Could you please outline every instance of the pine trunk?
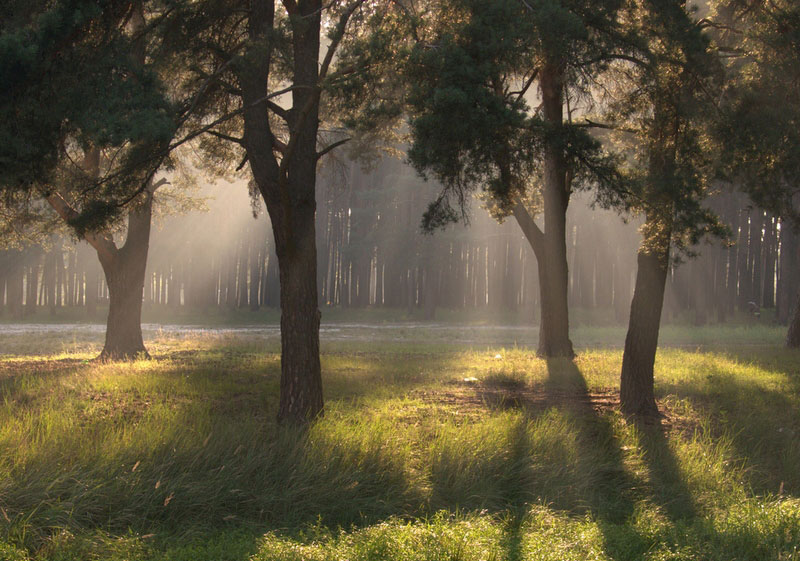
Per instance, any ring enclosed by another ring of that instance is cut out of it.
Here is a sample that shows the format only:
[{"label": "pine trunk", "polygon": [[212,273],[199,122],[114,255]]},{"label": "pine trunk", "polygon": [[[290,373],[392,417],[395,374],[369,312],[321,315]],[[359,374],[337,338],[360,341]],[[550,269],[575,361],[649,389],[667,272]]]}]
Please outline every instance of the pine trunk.
[{"label": "pine trunk", "polygon": [[320,312],[318,306],[316,280],[316,252],[312,212],[307,225],[311,234],[302,235],[294,251],[279,254],[281,323],[281,369],[279,419],[297,424],[320,415],[323,410],[323,401],[319,345]]},{"label": "pine trunk", "polygon": [[786,346],[790,348],[800,348],[800,289],[799,289],[795,298],[795,302],[791,320],[787,333]]},{"label": "pine trunk", "polygon": [[669,263],[669,247],[670,231],[660,232],[660,239],[653,245],[648,244],[640,247],[637,258],[638,265],[633,298],[631,304],[629,324],[625,343],[621,376],[620,395],[621,408],[624,414],[643,417],[659,415],[654,396],[654,364],[657,347],[663,302]]},{"label": "pine trunk", "polygon": [[148,253],[152,211],[152,193],[146,193],[146,199],[141,205],[129,212],[127,238],[123,247],[109,254],[98,252],[109,292],[109,311],[107,322],[105,345],[98,360],[126,360],[149,356],[143,342],[141,327],[141,317],[143,294]]},{"label": "pine trunk", "polygon": [[[566,164],[562,148],[558,142],[547,143],[544,152],[544,216],[545,220],[544,259],[539,261],[539,271],[541,299],[541,317],[538,354],[545,357],[574,357],[574,350],[569,336],[568,305],[568,270],[566,244],[566,213],[569,200],[569,187],[567,183]],[[563,78],[561,69],[546,64],[542,70],[541,83],[544,117],[552,126],[561,127],[563,119]]]}]

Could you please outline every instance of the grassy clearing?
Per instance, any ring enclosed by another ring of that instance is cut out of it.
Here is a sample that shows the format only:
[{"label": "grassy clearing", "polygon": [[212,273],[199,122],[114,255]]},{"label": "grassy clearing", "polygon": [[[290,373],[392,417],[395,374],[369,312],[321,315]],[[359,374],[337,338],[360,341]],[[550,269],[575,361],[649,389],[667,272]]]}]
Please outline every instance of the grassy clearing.
[{"label": "grassy clearing", "polygon": [[619,349],[585,349],[575,361],[542,361],[526,348],[446,348],[397,341],[380,345],[355,341],[324,345],[326,416],[303,433],[274,424],[280,362],[274,345],[249,336],[219,335],[153,338],[149,344],[156,360],[104,365],[89,362],[96,341],[85,340],[86,347],[58,347],[56,334],[37,341],[0,338],[5,357],[0,363],[0,559],[237,560],[432,559],[800,559],[800,356],[775,344],[662,350],[657,363],[657,394],[667,417],[662,428],[627,424],[614,408],[621,355]]}]

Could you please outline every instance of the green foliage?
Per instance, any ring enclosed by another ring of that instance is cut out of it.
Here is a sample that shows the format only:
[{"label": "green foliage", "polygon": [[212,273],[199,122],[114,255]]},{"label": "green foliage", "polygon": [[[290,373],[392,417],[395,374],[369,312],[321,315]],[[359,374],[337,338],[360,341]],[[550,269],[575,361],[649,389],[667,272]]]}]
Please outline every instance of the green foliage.
[{"label": "green foliage", "polygon": [[[40,198],[57,190],[78,213],[68,224],[79,236],[89,230],[105,229],[119,219],[121,210],[145,188],[148,182],[167,159],[168,147],[178,128],[177,105],[164,88],[158,67],[147,55],[150,38],[144,29],[132,32],[130,20],[139,17],[135,4],[113,0],[67,0],[16,7],[0,29],[0,187],[3,210],[0,228],[18,239],[52,230],[53,214]],[[99,166],[86,165],[85,157],[92,149],[101,153]]]},{"label": "green foliage", "polygon": [[800,17],[800,10],[795,2],[785,1],[753,4],[731,0],[718,3],[710,23],[717,31],[717,42],[727,61],[728,83],[722,103],[721,117],[716,124],[716,137],[722,147],[721,170],[726,179],[742,187],[759,206],[795,221],[799,218],[795,197],[800,180],[800,155],[796,147],[800,144]]},{"label": "green foliage", "polygon": [[126,143],[138,145],[161,145],[172,137],[174,127],[170,105],[166,100],[157,80],[149,70],[132,60],[133,39],[124,33],[123,24],[129,7],[128,3],[109,0],[67,0],[43,6],[32,12],[24,22],[4,26],[0,32],[0,155],[0,183],[7,189],[29,189],[31,184],[44,183],[52,179],[52,171],[63,156],[66,141],[70,138],[82,145],[119,147]]},{"label": "green foliage", "polygon": [[609,67],[603,117],[616,128],[610,139],[626,154],[627,174],[634,179],[626,191],[603,191],[600,198],[602,204],[645,215],[644,246],[670,244],[682,252],[691,254],[693,246],[706,236],[724,237],[728,232],[713,212],[702,204],[711,191],[715,172],[715,147],[710,138],[710,130],[718,114],[715,106],[720,89],[721,69],[710,47],[710,38],[690,7],[676,3],[648,2],[637,2],[627,16],[631,32],[638,40],[637,61],[619,60]]},{"label": "green foliage", "polygon": [[589,85],[616,54],[630,48],[617,23],[618,2],[525,2],[514,0],[487,2],[464,0],[446,5],[434,23],[434,36],[416,44],[410,57],[408,73],[412,144],[408,157],[418,170],[442,181],[443,190],[424,218],[426,227],[436,227],[457,219],[470,193],[477,189],[487,190],[500,215],[507,214],[516,198],[532,198],[541,181],[544,146],[555,147],[567,160],[573,189],[584,189],[601,185],[610,190],[625,188],[626,180],[619,172],[617,158],[605,152],[601,144],[584,124],[573,123],[570,110],[566,122],[549,122],[530,104],[535,94],[534,84],[545,66],[556,67],[565,80],[566,98],[591,105]]}]

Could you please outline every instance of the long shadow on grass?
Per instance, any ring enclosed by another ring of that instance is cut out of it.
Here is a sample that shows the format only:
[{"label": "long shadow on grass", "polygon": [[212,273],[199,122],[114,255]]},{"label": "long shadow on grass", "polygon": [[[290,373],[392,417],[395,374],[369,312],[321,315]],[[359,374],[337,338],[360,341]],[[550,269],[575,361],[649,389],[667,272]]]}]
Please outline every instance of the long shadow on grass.
[{"label": "long shadow on grass", "polygon": [[624,430],[634,430],[649,476],[649,482],[636,480],[625,467],[623,451],[614,431],[614,414],[607,410],[603,413],[586,386],[585,379],[575,363],[567,360],[550,360],[547,365],[548,377],[545,387],[552,400],[570,402],[564,396],[574,395],[574,409],[581,418],[576,419],[585,460],[593,464],[593,490],[588,496],[589,507],[603,533],[605,552],[614,559],[640,559],[653,545],[652,537],[639,534],[631,524],[635,500],[649,500],[656,504],[674,525],[693,519],[697,514],[694,500],[665,434],[665,430],[660,423],[631,422]]},{"label": "long shadow on grass", "polygon": [[[478,397],[497,413],[479,428],[463,427],[465,441],[472,442],[471,447],[461,446],[458,433],[451,436],[452,444],[443,443],[432,467],[432,508],[477,510],[484,509],[506,517],[505,555],[510,560],[521,559],[528,515],[532,505],[540,505],[569,514],[592,513],[604,529],[623,524],[634,514],[634,490],[641,485],[625,467],[623,451],[614,432],[614,416],[602,407],[596,410],[584,378],[574,363],[567,360],[552,360],[547,363],[548,375],[543,388],[532,390],[520,382],[501,380],[501,387],[477,387]],[[639,550],[647,551],[643,542]]]},{"label": "long shadow on grass", "polygon": [[[641,535],[631,526],[637,500],[649,500],[660,506],[663,512],[674,522],[694,517],[694,503],[661,427],[645,426],[635,427],[650,478],[650,485],[633,474],[625,465],[625,452],[615,432],[623,421],[610,409],[608,393],[591,393],[582,374],[574,362],[567,360],[548,360],[547,378],[541,391],[533,391],[520,384],[507,383],[500,393],[496,388],[478,388],[485,404],[497,411],[507,410],[515,418],[505,436],[505,454],[486,454],[480,460],[458,464],[458,457],[450,458],[455,465],[441,471],[446,475],[461,467],[462,481],[433,476],[433,496],[441,501],[443,507],[475,509],[484,508],[508,516],[505,541],[506,557],[512,560],[521,558],[526,515],[532,504],[543,504],[571,515],[589,511],[603,533],[605,553],[614,559],[639,559],[653,546],[652,537]],[[452,497],[461,497],[454,505]],[[493,477],[494,484],[485,483]]]},{"label": "long shadow on grass", "polygon": [[[394,447],[395,427],[364,415],[336,412],[335,402],[328,417],[304,431],[275,425],[276,383],[278,373],[275,365],[251,364],[248,356],[224,372],[220,369],[231,361],[199,354],[192,360],[176,360],[146,374],[122,371],[118,380],[107,381],[101,394],[84,395],[84,388],[63,388],[68,399],[42,399],[41,403],[28,403],[12,438],[28,443],[25,454],[8,458],[9,464],[0,464],[0,495],[10,521],[7,535],[16,536],[35,549],[47,538],[48,529],[66,528],[88,534],[99,528],[121,535],[130,529],[143,534],[195,536],[214,530],[244,528],[256,534],[269,530],[295,531],[307,523],[320,523],[331,527],[370,524],[393,515],[419,514],[426,499],[408,471],[408,452]],[[49,375],[33,386],[4,386],[12,401],[24,391],[45,392],[52,381]],[[422,379],[398,379],[373,373],[372,384],[389,380],[401,386],[420,383]],[[344,388],[340,397],[353,397],[369,390],[365,381],[348,394]]]},{"label": "long shadow on grass", "polygon": [[[736,460],[742,464],[750,485],[757,494],[782,493],[800,497],[800,472],[797,468],[800,463],[800,420],[799,409],[800,377],[784,361],[762,357],[757,361],[751,351],[732,355],[735,360],[723,355],[708,365],[706,370],[698,373],[689,381],[678,384],[658,384],[658,395],[673,395],[687,400],[710,421],[710,428],[716,438],[728,436],[735,450]],[[762,380],[746,378],[743,373],[732,371],[741,367],[741,363],[753,363],[768,371],[786,376],[786,384],[775,388]]]}]

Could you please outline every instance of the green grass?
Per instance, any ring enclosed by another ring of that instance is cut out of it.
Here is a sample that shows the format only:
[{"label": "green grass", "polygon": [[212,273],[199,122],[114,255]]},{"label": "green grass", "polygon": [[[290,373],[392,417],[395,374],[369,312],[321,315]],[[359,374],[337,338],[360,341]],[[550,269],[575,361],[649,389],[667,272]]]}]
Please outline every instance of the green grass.
[{"label": "green grass", "polygon": [[275,341],[244,335],[158,336],[147,341],[155,360],[116,364],[89,363],[100,341],[92,335],[77,343],[61,332],[29,338],[0,335],[0,560],[260,560],[711,559],[800,559],[800,354],[782,349],[778,331],[722,329],[716,341],[710,328],[678,331],[665,336],[715,343],[659,350],[656,393],[666,416],[663,427],[628,424],[616,410],[620,349],[591,347],[592,337],[612,337],[586,328],[575,336],[584,349],[575,361],[542,361],[526,348],[423,344],[401,340],[373,343],[357,340],[323,344],[326,415],[304,432],[276,425],[279,361]]}]

